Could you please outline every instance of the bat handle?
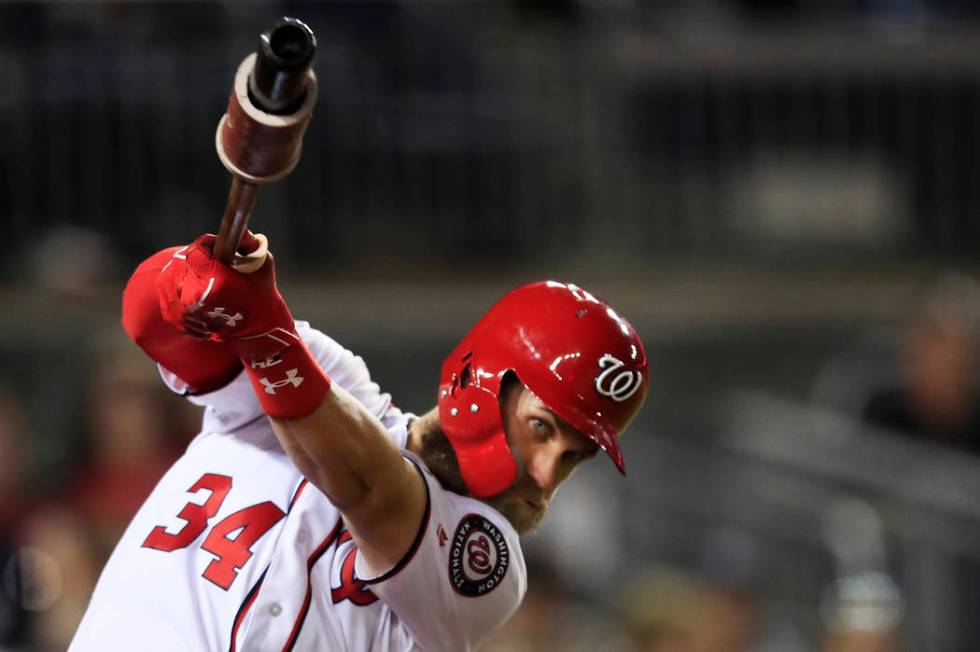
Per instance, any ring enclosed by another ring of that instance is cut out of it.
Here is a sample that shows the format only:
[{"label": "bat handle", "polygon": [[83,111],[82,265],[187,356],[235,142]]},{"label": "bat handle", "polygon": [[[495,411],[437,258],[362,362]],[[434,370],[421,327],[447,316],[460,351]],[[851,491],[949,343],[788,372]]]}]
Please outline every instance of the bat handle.
[{"label": "bat handle", "polygon": [[256,202],[258,185],[233,176],[226,207],[220,225],[214,251],[216,257],[225,264],[231,265],[235,258],[236,253]]}]

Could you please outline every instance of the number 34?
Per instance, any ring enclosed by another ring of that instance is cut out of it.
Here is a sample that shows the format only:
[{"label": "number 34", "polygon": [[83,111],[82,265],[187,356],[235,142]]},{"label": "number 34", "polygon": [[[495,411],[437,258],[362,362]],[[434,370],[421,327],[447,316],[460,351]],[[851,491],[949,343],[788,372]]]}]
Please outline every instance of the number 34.
[{"label": "number 34", "polygon": [[[228,516],[214,525],[201,545],[202,549],[216,556],[205,569],[203,577],[225,590],[229,589],[239,571],[252,556],[251,547],[270,529],[285,516],[284,512],[272,502],[267,501],[247,507]],[[169,552],[187,547],[202,534],[208,525],[208,521],[216,515],[232,486],[232,478],[224,475],[206,473],[188,489],[188,493],[195,493],[203,489],[212,492],[203,504],[188,502],[176,516],[187,522],[175,533],[168,533],[165,526],[155,526],[143,543],[143,547]],[[235,539],[228,536],[237,531]]]}]

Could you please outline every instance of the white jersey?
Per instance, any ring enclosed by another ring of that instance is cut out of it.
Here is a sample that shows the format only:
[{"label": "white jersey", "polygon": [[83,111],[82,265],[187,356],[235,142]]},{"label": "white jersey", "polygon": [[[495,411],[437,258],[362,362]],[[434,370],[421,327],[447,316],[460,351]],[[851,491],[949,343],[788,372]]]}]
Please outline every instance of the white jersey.
[{"label": "white jersey", "polygon": [[[202,431],[158,484],[126,530],[103,571],[70,650],[74,652],[128,650],[171,652],[179,650],[210,651],[348,650],[353,652],[422,650],[457,651],[474,649],[517,608],[526,590],[526,571],[516,531],[500,513],[480,501],[446,491],[418,459],[406,452],[425,481],[427,503],[417,537],[404,559],[385,573],[373,577],[366,569],[336,507],[298,472],[280,446],[244,374],[223,389],[189,399],[205,406]],[[302,321],[297,329],[325,371],[380,419],[400,449],[405,447],[410,416],[399,411],[371,380],[363,361]],[[179,382],[164,375],[170,387],[180,390]]]}]

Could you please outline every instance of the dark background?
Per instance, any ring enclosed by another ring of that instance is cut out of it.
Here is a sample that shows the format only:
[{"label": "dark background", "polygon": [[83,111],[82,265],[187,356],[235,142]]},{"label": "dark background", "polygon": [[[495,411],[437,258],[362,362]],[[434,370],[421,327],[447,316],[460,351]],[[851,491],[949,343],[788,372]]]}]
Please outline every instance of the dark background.
[{"label": "dark background", "polygon": [[131,269],[153,251],[217,228],[229,183],[212,144],[237,65],[275,17],[303,18],[318,35],[319,100],[299,166],[288,179],[262,190],[252,224],[272,240],[283,290],[294,311],[366,358],[376,379],[406,409],[423,411],[432,405],[441,357],[496,298],[518,283],[541,278],[566,278],[607,299],[634,323],[646,342],[652,368],[649,402],[624,440],[628,479],[598,459],[568,483],[541,531],[526,541],[532,588],[523,608],[488,648],[496,650],[971,650],[975,644],[980,600],[980,481],[977,378],[980,109],[980,10],[966,1],[493,1],[481,2],[9,2],[0,4],[0,218],[6,254],[0,261],[0,559],[0,650],[64,649],[107,553],[154,481],[195,432],[196,413],[160,388],[151,365],[125,340],[117,324],[120,290]]}]

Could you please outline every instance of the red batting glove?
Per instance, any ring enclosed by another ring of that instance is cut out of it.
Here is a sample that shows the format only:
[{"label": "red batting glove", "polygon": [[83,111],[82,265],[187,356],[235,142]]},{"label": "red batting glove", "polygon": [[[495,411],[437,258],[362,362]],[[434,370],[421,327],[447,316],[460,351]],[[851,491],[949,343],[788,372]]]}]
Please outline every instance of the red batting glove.
[{"label": "red batting glove", "polygon": [[227,345],[241,358],[265,413],[272,417],[285,418],[303,416],[313,411],[320,403],[330,387],[330,380],[320,368],[296,332],[293,318],[276,286],[273,257],[269,254],[259,269],[250,273],[243,273],[213,258],[215,235],[200,236],[193,244],[174,252],[171,261],[159,274],[157,284],[161,313],[166,320],[184,333]]},{"label": "red batting glove", "polygon": [[122,302],[122,324],[127,335],[155,361],[186,383],[193,393],[204,393],[218,389],[234,379],[242,369],[242,363],[236,352],[210,342],[185,336],[164,319],[161,313],[157,290],[157,279],[161,271],[172,259],[179,247],[173,247],[158,252],[141,263],[130,278],[124,291]]}]

